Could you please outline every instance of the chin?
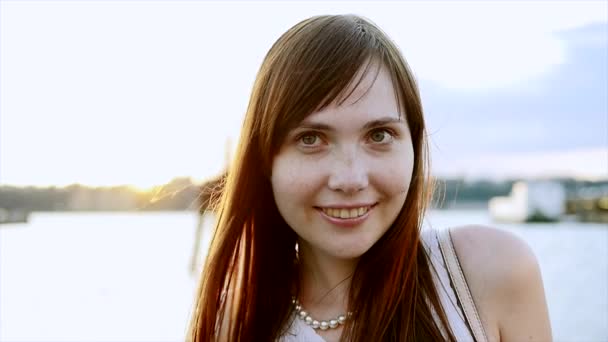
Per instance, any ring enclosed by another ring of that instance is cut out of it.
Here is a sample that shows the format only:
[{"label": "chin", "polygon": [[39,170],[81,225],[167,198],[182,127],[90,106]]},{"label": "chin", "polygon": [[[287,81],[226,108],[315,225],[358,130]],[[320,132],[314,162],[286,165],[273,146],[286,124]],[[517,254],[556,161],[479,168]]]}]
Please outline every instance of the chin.
[{"label": "chin", "polygon": [[333,253],[334,257],[341,259],[347,260],[352,259],[357,259],[364,255],[371,247],[371,245],[369,246],[354,246],[351,248],[346,249],[339,251]]}]

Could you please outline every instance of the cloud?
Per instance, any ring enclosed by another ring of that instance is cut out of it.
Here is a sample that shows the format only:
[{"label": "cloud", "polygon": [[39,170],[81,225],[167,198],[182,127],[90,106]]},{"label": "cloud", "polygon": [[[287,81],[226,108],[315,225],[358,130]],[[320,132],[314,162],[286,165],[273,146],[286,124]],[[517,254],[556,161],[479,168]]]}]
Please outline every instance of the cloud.
[{"label": "cloud", "polygon": [[442,177],[489,178],[495,179],[518,178],[529,178],[570,177],[592,180],[608,179],[608,147],[603,148],[577,149],[564,151],[523,153],[500,153],[482,154],[474,156],[448,156],[437,153],[433,159],[433,170],[436,175]]},{"label": "cloud", "polygon": [[398,43],[421,81],[422,94],[433,140],[444,155],[469,157],[482,154],[523,152],[595,147],[606,143],[606,43],[607,2],[568,2],[289,2],[128,2],[47,1],[32,7],[31,2],[1,1],[1,46],[0,181],[12,183],[60,183],[80,180],[93,183],[130,182],[145,184],[167,180],[174,175],[213,176],[223,167],[223,143],[227,137],[237,138],[254,79],[264,55],[280,34],[300,20],[313,15],[332,13],[357,13],[371,18]]},{"label": "cloud", "polygon": [[608,24],[602,23],[565,31],[556,34],[565,43],[565,61],[550,72],[534,77],[506,89],[490,89],[481,91],[453,90],[422,80],[421,90],[430,129],[435,144],[445,153],[477,153],[542,152],[573,149],[605,147],[608,142],[608,73],[608,43],[607,29]]}]

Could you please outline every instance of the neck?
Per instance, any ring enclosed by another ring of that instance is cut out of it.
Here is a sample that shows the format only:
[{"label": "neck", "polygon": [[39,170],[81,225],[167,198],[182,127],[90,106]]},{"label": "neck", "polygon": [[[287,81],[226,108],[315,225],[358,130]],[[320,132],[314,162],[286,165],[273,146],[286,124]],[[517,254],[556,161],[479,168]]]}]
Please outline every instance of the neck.
[{"label": "neck", "polygon": [[359,259],[342,259],[331,256],[312,249],[304,243],[299,243],[299,255],[301,266],[300,274],[301,284],[301,289],[299,301],[310,312],[316,312],[321,315],[328,316],[343,314],[346,312],[348,305],[348,294],[350,287],[351,279]]}]

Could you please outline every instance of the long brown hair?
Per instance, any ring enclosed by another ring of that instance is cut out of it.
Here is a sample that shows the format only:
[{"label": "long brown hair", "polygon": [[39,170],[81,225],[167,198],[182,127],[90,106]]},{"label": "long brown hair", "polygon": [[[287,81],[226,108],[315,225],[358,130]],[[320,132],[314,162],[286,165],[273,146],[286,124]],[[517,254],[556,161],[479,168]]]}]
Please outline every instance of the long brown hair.
[{"label": "long brown hair", "polygon": [[296,235],[282,218],[275,204],[270,181],[272,162],[288,132],[308,115],[344,98],[359,70],[371,71],[375,61],[389,69],[400,108],[408,123],[415,152],[412,179],[404,206],[389,230],[361,257],[351,281],[348,309],[354,313],[353,319],[347,321],[342,336],[343,341],[391,341],[454,340],[431,277],[430,264],[420,240],[420,226],[432,190],[428,185],[428,156],[425,127],[420,99],[415,81],[399,50],[379,28],[367,20],[353,15],[315,16],[300,22],[281,36],[267,54],[257,76],[245,118],[236,155],[223,188],[216,230],[209,249],[191,322],[189,340],[196,342],[218,340],[218,334],[232,341],[273,341],[286,331],[293,310],[291,299],[297,289]]}]

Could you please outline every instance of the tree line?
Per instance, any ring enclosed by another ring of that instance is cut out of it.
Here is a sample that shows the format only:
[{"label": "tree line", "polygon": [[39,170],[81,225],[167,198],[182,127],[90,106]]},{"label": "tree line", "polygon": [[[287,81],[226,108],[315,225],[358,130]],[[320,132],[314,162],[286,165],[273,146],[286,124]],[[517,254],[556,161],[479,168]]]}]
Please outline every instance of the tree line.
[{"label": "tree line", "polygon": [[[201,196],[206,190],[206,184],[198,184],[187,178],[177,178],[166,184],[157,186],[145,191],[138,190],[129,186],[101,187],[92,187],[76,184],[64,187],[32,187],[0,186],[0,208],[11,210],[42,211],[172,211],[199,210]],[[433,199],[431,203],[431,207],[441,209],[475,207],[484,207],[490,198],[497,196],[507,196],[517,179],[500,181],[459,179],[436,179]],[[567,194],[575,194],[577,189],[599,185],[607,185],[608,181],[595,182],[570,179],[557,179],[565,187]]]}]

